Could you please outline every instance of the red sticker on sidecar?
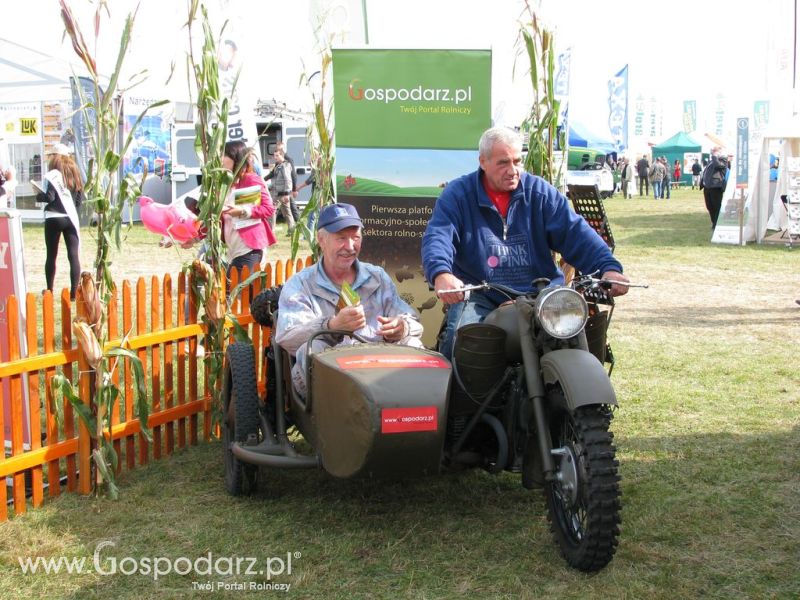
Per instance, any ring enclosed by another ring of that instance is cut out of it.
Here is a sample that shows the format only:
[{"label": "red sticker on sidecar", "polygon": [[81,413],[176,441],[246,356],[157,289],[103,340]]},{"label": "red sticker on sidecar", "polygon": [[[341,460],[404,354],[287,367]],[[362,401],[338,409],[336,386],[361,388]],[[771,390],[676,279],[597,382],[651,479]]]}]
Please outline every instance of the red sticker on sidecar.
[{"label": "red sticker on sidecar", "polygon": [[423,431],[437,431],[438,427],[438,412],[436,406],[426,406],[424,407],[394,408],[383,408],[381,411],[381,434]]},{"label": "red sticker on sidecar", "polygon": [[337,357],[336,361],[339,367],[344,370],[353,369],[388,368],[450,368],[449,363],[445,359],[434,356],[396,355],[376,355],[357,355],[345,357]]}]

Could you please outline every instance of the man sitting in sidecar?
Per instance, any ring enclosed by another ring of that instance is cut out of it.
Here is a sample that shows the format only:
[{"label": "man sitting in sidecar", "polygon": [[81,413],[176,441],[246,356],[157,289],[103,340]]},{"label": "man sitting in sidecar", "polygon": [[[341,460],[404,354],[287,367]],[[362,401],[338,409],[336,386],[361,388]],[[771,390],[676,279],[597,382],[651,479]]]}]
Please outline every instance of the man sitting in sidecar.
[{"label": "man sitting in sidecar", "polygon": [[[361,244],[362,223],[355,208],[349,204],[340,203],[327,206],[321,211],[318,223],[317,239],[321,250],[321,260],[314,265],[297,273],[286,282],[280,296],[276,336],[276,342],[297,359],[291,373],[295,389],[305,396],[306,343],[316,331],[326,329],[354,332],[369,342],[385,342],[422,347],[420,339],[423,329],[416,311],[400,297],[391,279],[381,267],[358,261]],[[311,353],[336,345],[358,343],[349,336],[329,336],[315,338],[311,346]],[[358,296],[357,303],[337,309],[345,282]]]}]

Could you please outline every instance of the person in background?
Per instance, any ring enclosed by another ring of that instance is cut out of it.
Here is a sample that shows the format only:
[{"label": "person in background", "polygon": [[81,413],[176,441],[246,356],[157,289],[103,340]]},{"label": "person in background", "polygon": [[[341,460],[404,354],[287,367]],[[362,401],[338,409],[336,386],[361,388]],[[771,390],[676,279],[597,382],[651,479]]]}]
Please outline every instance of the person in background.
[{"label": "person in background", "polygon": [[666,170],[658,157],[655,157],[648,173],[650,183],[654,192],[654,199],[659,200],[662,196],[662,184]]},{"label": "person in background", "polygon": [[700,177],[702,172],[702,168],[700,164],[698,159],[695,159],[693,164],[691,168],[692,176],[692,190],[700,186]]},{"label": "person in background", "polygon": [[700,188],[703,190],[705,203],[711,222],[712,233],[716,227],[722,201],[722,197],[726,188],[727,182],[728,162],[727,158],[723,155],[721,147],[716,147],[712,149],[712,153],[708,163],[702,174]]},{"label": "person in background", "polygon": [[641,159],[637,162],[636,167],[639,183],[639,196],[649,196],[649,177],[650,165],[646,155],[642,155]]},{"label": "person in background", "polygon": [[[293,275],[285,284],[280,295],[276,339],[277,343],[297,359],[292,372],[293,382],[297,391],[306,395],[305,368],[308,359],[306,342],[317,330],[326,329],[354,332],[371,342],[384,342],[423,347],[420,340],[423,329],[417,312],[402,299],[390,277],[381,267],[359,261],[363,225],[355,208],[350,204],[337,203],[326,206],[320,213],[317,234],[321,258],[316,264]],[[353,338],[339,335],[327,335],[316,338],[312,343],[311,353],[336,345],[357,343]],[[359,304],[337,309],[342,287],[345,282],[359,295]]]},{"label": "person in background", "polygon": [[673,181],[679,182],[682,174],[681,171],[680,161],[677,158],[674,162],[672,177]]},{"label": "person in background", "polygon": [[522,171],[522,138],[516,131],[496,126],[484,132],[479,141],[479,169],[449,182],[437,201],[422,240],[422,260],[425,277],[448,307],[445,330],[439,346],[440,352],[450,359],[457,328],[480,321],[508,298],[494,291],[472,292],[467,300],[460,290],[465,284],[478,284],[484,281],[502,284],[524,292],[533,290],[533,280],[542,277],[549,279],[552,285],[562,284],[565,276],[553,261],[552,251],[559,252],[567,262],[584,273],[600,272],[603,278],[613,282],[609,293],[615,296],[627,293],[627,278],[622,273],[622,266],[613,256],[608,246],[583,218],[573,212],[565,196],[543,179]]},{"label": "person in background", "polygon": [[623,158],[620,162],[622,165],[620,171],[620,185],[624,200],[630,198],[629,187],[632,171],[632,167],[630,166],[628,158]]},{"label": "person in background", "polygon": [[661,163],[664,168],[664,176],[662,181],[661,198],[670,199],[671,195],[671,183],[672,179],[669,165],[666,157],[662,156],[661,159]]},{"label": "person in background", "polygon": [[[273,155],[276,161],[271,172],[263,178],[266,180],[274,179],[273,185],[273,189],[276,200],[276,207],[280,212],[287,224],[287,234],[291,235],[295,226],[295,220],[290,205],[296,179],[291,163],[285,158],[285,146],[282,144],[277,144]],[[275,220],[274,215],[271,222],[274,230]]]},{"label": "person in background", "polygon": [[[274,150],[282,152],[284,158],[289,164],[291,168],[292,191],[289,206],[296,224],[299,220],[300,213],[296,203],[296,199],[300,188],[297,182],[297,176],[295,164],[291,156],[288,155],[286,145],[284,142],[277,142]],[[268,181],[274,177],[276,173],[274,169],[264,176],[264,181]]]},{"label": "person in background", "polygon": [[63,144],[57,143],[49,157],[43,184],[43,190],[37,194],[36,202],[44,205],[44,229],[46,249],[45,272],[47,290],[53,291],[56,269],[56,263],[61,236],[66,244],[70,269],[70,298],[74,300],[80,277],[80,225],[77,211],[84,199],[83,184],[78,167],[71,155],[70,149]]},{"label": "person in background", "polygon": [[[228,277],[235,267],[239,272],[246,266],[252,271],[256,265],[260,264],[266,249],[277,241],[268,221],[275,210],[270,196],[263,181],[253,170],[251,158],[251,151],[243,141],[231,141],[226,143],[222,162],[224,168],[234,173],[234,181],[231,191],[226,199],[222,214],[223,238],[227,246]],[[235,190],[258,185],[260,189],[260,202],[251,204],[235,205]]]}]

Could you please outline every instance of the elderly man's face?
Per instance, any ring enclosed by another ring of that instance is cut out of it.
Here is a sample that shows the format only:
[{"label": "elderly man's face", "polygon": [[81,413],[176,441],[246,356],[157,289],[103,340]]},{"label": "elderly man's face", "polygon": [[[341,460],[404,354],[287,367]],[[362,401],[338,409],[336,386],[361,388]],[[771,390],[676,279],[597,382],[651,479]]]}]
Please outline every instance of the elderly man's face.
[{"label": "elderly man's face", "polygon": [[322,253],[325,267],[338,271],[343,271],[349,269],[355,261],[360,251],[362,239],[360,227],[349,227],[333,233],[322,230],[318,234],[318,240]]},{"label": "elderly man's face", "polygon": [[497,191],[509,192],[515,190],[519,183],[522,158],[520,149],[497,142],[493,147],[490,157],[480,157],[479,161],[490,187]]}]

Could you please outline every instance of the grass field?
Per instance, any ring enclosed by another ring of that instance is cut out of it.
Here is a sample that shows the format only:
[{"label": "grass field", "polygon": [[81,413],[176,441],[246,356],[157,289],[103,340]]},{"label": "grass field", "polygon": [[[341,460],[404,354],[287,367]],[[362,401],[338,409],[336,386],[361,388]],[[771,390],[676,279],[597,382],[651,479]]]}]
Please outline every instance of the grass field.
[{"label": "grass field", "polygon": [[[516,475],[473,472],[409,482],[336,481],[320,472],[262,470],[262,488],[255,497],[229,498],[223,488],[222,451],[219,442],[205,443],[122,476],[120,501],[66,496],[0,526],[0,598],[174,598],[261,597],[278,591],[249,591],[250,582],[266,582],[266,575],[204,574],[205,562],[189,574],[124,574],[162,556],[178,570],[210,553],[223,574],[235,557],[254,557],[260,570],[292,557],[292,572],[275,575],[271,582],[291,585],[286,598],[723,598],[800,598],[800,305],[800,251],[777,246],[719,246],[709,244],[709,224],[699,192],[679,191],[668,201],[612,199],[606,203],[620,258],[633,281],[651,285],[647,290],[634,289],[618,302],[609,334],[617,361],[612,378],[620,404],[614,423],[623,491],[622,530],[618,552],[606,570],[591,576],[567,569],[551,540],[540,493],[522,490]],[[158,250],[155,237],[139,233],[117,264],[122,271],[162,272],[180,264],[174,250]],[[19,557],[84,559],[89,570],[98,547],[101,571],[110,571],[116,558],[117,574],[22,574]],[[30,258],[26,267],[33,288],[38,266]],[[26,227],[26,248],[37,232]],[[233,584],[245,585],[245,591],[224,588]],[[59,276],[66,271],[65,259],[59,263]],[[213,593],[200,588],[210,582]]]}]

